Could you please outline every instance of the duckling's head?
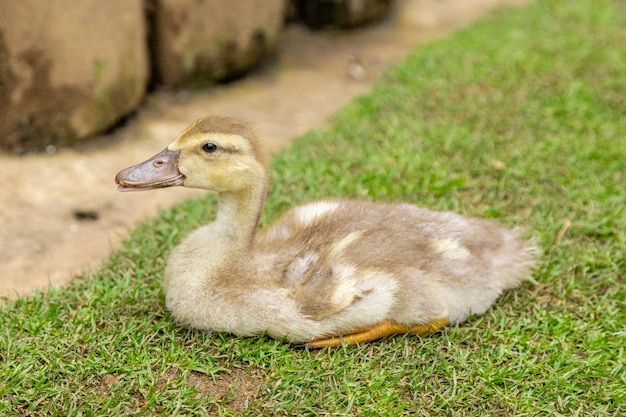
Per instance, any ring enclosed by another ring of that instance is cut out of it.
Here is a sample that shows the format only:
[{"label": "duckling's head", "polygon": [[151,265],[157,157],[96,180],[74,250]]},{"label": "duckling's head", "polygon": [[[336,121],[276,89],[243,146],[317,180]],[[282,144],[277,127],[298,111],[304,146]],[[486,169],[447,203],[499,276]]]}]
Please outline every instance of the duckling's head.
[{"label": "duckling's head", "polygon": [[144,162],[128,168],[118,173],[115,179],[120,191],[144,190],[182,185],[186,187],[197,188],[220,192],[237,192],[260,183],[265,184],[267,160],[266,156],[253,128],[242,121],[226,117],[211,116],[197,120],[186,129],[163,151]]}]

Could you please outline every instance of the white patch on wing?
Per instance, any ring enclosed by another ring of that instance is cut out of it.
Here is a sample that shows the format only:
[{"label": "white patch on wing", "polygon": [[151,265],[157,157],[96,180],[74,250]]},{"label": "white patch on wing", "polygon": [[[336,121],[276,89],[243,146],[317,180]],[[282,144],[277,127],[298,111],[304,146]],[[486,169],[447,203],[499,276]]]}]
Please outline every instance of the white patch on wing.
[{"label": "white patch on wing", "polygon": [[287,268],[286,275],[287,282],[289,286],[295,286],[301,283],[303,277],[309,272],[311,268],[314,264],[319,259],[319,255],[313,252],[309,252],[301,256],[297,257],[289,264]]},{"label": "white patch on wing", "polygon": [[436,251],[446,258],[454,260],[464,260],[470,257],[470,253],[465,247],[461,246],[458,240],[446,238],[447,239],[432,239],[431,245]]},{"label": "white patch on wing", "polygon": [[338,282],[331,297],[331,301],[332,305],[344,308],[351,304],[357,292],[356,288],[357,284],[357,281],[355,277],[356,269],[349,265],[336,265],[332,267],[332,273],[337,276],[336,279]]},{"label": "white patch on wing", "polygon": [[298,218],[303,225],[308,225],[314,221],[318,218],[324,215],[337,209],[339,204],[335,202],[317,202],[298,207],[297,212]]},{"label": "white patch on wing", "polygon": [[338,240],[334,243],[332,245],[329,251],[329,255],[333,258],[337,258],[349,245],[358,239],[362,236],[362,232],[356,231],[357,232],[352,232],[343,238]]},{"label": "white patch on wing", "polygon": [[351,305],[352,310],[351,314],[354,319],[361,323],[360,326],[367,326],[391,317],[390,314],[396,302],[396,294],[399,289],[398,283],[394,276],[381,270],[373,269],[360,269],[353,272],[359,281],[354,289],[355,293],[355,298],[359,302],[355,302]]},{"label": "white patch on wing", "polygon": [[287,226],[283,225],[274,225],[267,231],[266,238],[269,240],[286,240],[290,236],[291,232]]}]

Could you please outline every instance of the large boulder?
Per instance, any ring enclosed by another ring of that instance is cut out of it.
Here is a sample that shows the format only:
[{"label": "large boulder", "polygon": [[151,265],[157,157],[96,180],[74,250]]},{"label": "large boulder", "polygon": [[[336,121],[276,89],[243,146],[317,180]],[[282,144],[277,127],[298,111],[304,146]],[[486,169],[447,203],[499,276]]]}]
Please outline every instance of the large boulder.
[{"label": "large boulder", "polygon": [[304,21],[306,25],[314,29],[319,29],[328,27],[349,28],[360,26],[377,20],[386,15],[394,0],[290,0],[293,14]]},{"label": "large boulder", "polygon": [[286,0],[238,0],[227,2],[223,0],[151,0],[151,30],[153,59],[157,82],[169,86],[185,85],[204,86],[220,80],[233,78],[243,73],[274,47],[285,17]]},{"label": "large boulder", "polygon": [[16,152],[41,149],[50,145],[67,145],[104,130],[135,109],[144,96],[149,74],[146,28],[143,0],[58,0],[52,1],[30,0],[1,0],[0,5],[0,148]]}]

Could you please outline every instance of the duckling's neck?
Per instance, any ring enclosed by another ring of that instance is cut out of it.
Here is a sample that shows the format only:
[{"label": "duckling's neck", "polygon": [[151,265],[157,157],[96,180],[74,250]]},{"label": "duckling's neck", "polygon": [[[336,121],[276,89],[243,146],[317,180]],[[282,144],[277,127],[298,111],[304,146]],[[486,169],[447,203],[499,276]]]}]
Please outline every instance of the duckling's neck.
[{"label": "duckling's neck", "polygon": [[235,255],[240,255],[249,250],[257,229],[265,198],[265,186],[256,189],[238,193],[226,192],[219,194],[219,206],[215,222],[210,225],[214,234],[213,239],[228,248]]},{"label": "duckling's neck", "polygon": [[176,293],[185,297],[197,296],[200,289],[210,287],[220,282],[238,279],[246,265],[264,203],[267,186],[263,183],[239,192],[223,192],[219,194],[219,207],[215,221],[198,229],[187,236],[171,254],[165,274],[165,290],[169,297],[176,297]]}]

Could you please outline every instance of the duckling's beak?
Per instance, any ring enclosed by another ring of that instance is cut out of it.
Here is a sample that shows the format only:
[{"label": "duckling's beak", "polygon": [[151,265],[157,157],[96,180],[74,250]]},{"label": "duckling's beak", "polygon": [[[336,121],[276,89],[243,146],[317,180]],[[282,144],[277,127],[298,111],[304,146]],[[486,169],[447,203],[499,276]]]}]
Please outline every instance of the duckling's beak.
[{"label": "duckling's beak", "polygon": [[184,185],[185,176],[178,169],[178,161],[181,150],[172,151],[167,148],[158,154],[142,163],[132,166],[121,171],[116,175],[115,180],[119,191],[138,191]]}]

